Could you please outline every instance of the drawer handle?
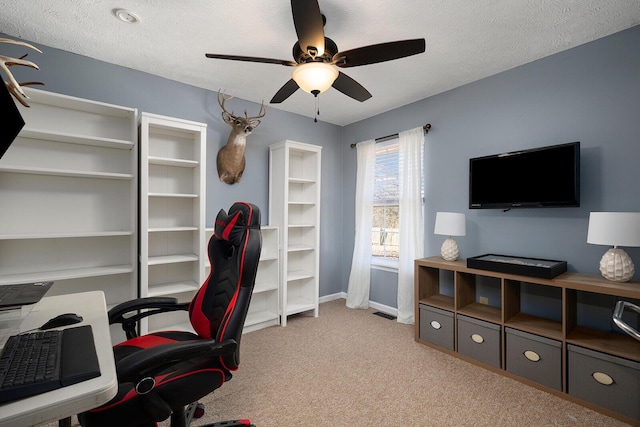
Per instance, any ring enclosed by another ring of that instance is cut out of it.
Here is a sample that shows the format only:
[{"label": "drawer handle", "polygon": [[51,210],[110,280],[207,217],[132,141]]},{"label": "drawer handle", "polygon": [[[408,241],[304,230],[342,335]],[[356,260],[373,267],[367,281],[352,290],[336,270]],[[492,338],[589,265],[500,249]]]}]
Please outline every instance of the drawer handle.
[{"label": "drawer handle", "polygon": [[434,320],[430,322],[431,327],[437,330],[441,328],[443,326],[440,323]]},{"label": "drawer handle", "polygon": [[529,350],[528,350],[523,353],[525,357],[529,360],[533,362],[537,362],[541,359],[540,355],[533,351]]},{"label": "drawer handle", "polygon": [[481,335],[477,334],[472,334],[471,337],[472,340],[476,343],[480,344],[484,342],[484,338]]},{"label": "drawer handle", "polygon": [[594,379],[594,380],[603,385],[604,385],[608,386],[613,384],[614,382],[613,378],[610,376],[602,372],[595,372],[591,375]]}]

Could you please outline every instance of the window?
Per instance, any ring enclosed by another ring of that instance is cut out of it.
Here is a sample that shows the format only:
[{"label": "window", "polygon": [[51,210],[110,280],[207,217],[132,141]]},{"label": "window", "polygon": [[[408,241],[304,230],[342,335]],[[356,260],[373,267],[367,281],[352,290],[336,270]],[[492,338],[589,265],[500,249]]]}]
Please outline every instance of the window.
[{"label": "window", "polygon": [[399,188],[400,181],[399,172],[400,159],[399,154],[399,142],[397,137],[387,141],[376,144],[376,158],[374,170],[374,191],[372,235],[372,265],[388,267],[396,267],[399,256]]}]

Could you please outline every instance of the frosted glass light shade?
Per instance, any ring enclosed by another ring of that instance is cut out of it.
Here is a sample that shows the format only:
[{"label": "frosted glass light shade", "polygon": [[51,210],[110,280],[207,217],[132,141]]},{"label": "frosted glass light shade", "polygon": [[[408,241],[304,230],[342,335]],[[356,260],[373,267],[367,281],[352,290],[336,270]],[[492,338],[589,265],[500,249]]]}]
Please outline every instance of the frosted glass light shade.
[{"label": "frosted glass light shade", "polygon": [[617,248],[617,246],[628,246],[635,247],[640,246],[640,212],[591,212],[590,215],[587,239],[587,243],[615,246],[606,252],[600,260],[599,269],[603,277],[611,281],[622,282],[629,281],[633,276],[635,271],[633,262],[629,256],[623,249]]},{"label": "frosted glass light shade", "polygon": [[336,67],[323,62],[310,62],[295,67],[292,73],[293,80],[297,83],[300,88],[309,93],[321,93],[330,88],[338,76],[339,73]]},{"label": "frosted glass light shade", "polygon": [[448,212],[437,212],[436,217],[434,233],[439,235],[456,236],[466,236],[466,227],[465,214]]}]

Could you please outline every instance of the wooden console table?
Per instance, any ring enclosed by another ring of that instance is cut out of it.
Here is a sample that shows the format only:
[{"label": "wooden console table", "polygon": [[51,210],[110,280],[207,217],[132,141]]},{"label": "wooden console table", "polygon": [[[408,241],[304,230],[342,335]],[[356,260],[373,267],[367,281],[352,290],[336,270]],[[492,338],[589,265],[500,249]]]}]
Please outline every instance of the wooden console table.
[{"label": "wooden console table", "polygon": [[616,283],[597,276],[566,272],[551,280],[468,268],[465,260],[446,261],[438,256],[415,260],[415,340],[473,363],[640,427],[640,342],[623,333],[614,326],[611,317],[615,301],[622,299],[638,303],[640,299],[640,282]]}]

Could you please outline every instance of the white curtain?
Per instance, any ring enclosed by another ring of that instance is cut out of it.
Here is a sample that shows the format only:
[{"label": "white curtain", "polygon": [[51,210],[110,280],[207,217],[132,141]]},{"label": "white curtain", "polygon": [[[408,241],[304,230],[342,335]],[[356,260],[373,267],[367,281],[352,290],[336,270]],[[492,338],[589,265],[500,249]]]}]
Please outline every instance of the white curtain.
[{"label": "white curtain", "polygon": [[399,201],[399,254],[397,303],[398,307],[398,322],[410,324],[414,324],[414,260],[423,257],[424,249],[423,211],[421,190],[422,174],[422,147],[424,140],[424,129],[421,127],[399,133],[400,184]]},{"label": "white curtain", "polygon": [[347,293],[346,307],[363,309],[369,307],[370,274],[371,256],[371,234],[373,219],[373,185],[375,161],[375,140],[367,140],[356,145],[357,153],[357,166],[355,212],[355,236],[354,249]]}]

